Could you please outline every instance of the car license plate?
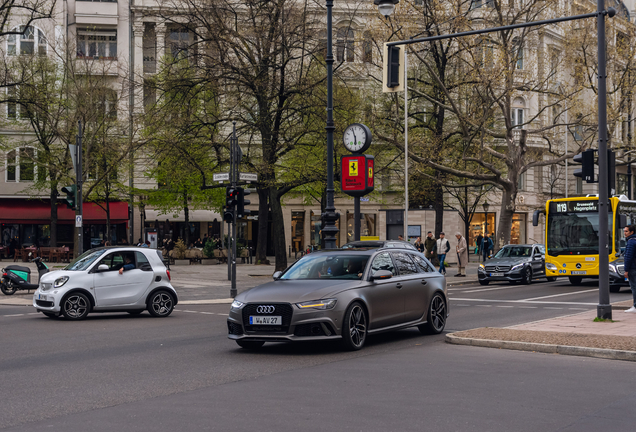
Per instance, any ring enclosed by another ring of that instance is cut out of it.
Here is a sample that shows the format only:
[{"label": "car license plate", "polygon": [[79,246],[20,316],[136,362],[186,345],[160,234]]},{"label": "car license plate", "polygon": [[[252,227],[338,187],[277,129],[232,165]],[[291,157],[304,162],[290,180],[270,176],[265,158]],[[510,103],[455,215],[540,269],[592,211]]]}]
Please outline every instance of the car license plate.
[{"label": "car license plate", "polygon": [[490,275],[491,277],[504,276],[504,273],[499,272],[497,273],[490,273]]},{"label": "car license plate", "polygon": [[572,271],[571,274],[574,275],[584,275],[588,272],[584,271]]},{"label": "car license plate", "polygon": [[48,299],[46,295],[40,294],[39,295],[38,299],[44,301],[48,301]]},{"label": "car license plate", "polygon": [[249,321],[250,325],[282,325],[282,316],[250,316]]}]

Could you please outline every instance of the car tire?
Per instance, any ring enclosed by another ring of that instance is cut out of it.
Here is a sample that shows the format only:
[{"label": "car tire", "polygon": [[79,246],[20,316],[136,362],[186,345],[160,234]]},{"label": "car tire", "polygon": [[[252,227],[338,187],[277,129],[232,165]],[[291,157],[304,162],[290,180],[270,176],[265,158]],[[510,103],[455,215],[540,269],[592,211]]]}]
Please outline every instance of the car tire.
[{"label": "car tire", "polygon": [[264,344],[266,342],[262,341],[250,341],[236,340],[236,343],[242,348],[250,350],[253,350],[261,348]]},{"label": "car tire", "polygon": [[174,299],[172,295],[166,290],[160,290],[152,293],[152,295],[148,298],[147,303],[147,309],[150,314],[155,317],[165,317],[169,316],[172,312],[174,308]]},{"label": "car tire", "polygon": [[528,285],[532,283],[532,271],[530,267],[526,267],[523,272],[522,281],[522,282],[524,285]]},{"label": "car tire", "polygon": [[13,295],[17,290],[17,288],[13,287],[14,286],[8,287],[5,283],[1,283],[0,285],[0,289],[4,295]]},{"label": "car tire", "polygon": [[82,320],[86,318],[90,311],[91,305],[89,298],[84,294],[80,292],[73,292],[66,296],[61,303],[61,310],[62,314],[66,319],[73,320]]},{"label": "car tire", "polygon": [[144,310],[137,310],[133,311],[127,311],[127,313],[134,316],[139,315],[142,313],[143,313]]},{"label": "car tire", "polygon": [[485,280],[479,280],[479,284],[481,285],[485,285],[484,286],[489,284],[489,281]]},{"label": "car tire", "polygon": [[569,280],[572,285],[580,285],[582,282],[583,278],[580,276],[571,276],[570,275]]},{"label": "car tire", "polygon": [[42,312],[45,316],[52,319],[56,319],[60,317],[54,313],[48,312]]},{"label": "car tire", "polygon": [[439,292],[434,295],[429,304],[427,316],[427,321],[425,324],[418,326],[418,328],[422,334],[430,335],[433,334],[439,334],[444,330],[447,316],[447,306],[443,296]]},{"label": "car tire", "polygon": [[621,287],[620,285],[610,285],[609,288],[610,293],[618,293],[620,291]]},{"label": "car tire", "polygon": [[557,280],[557,277],[546,277],[547,281],[549,282],[553,282]]},{"label": "car tire", "polygon": [[344,315],[342,334],[343,342],[346,349],[351,351],[360,350],[364,345],[366,340],[368,327],[368,318],[365,310],[360,302],[353,302],[347,309]]}]

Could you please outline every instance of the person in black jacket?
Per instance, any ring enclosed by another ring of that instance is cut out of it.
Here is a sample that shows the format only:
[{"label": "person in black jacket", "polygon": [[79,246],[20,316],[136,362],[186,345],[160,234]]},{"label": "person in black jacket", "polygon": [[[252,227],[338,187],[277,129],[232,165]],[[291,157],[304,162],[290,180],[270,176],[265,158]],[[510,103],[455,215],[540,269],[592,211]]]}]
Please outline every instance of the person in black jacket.
[{"label": "person in black jacket", "polygon": [[633,297],[633,306],[625,311],[628,313],[636,313],[636,261],[635,263],[636,255],[636,225],[630,225],[624,228],[624,232],[626,239],[626,245],[624,257],[624,276],[628,279]]}]

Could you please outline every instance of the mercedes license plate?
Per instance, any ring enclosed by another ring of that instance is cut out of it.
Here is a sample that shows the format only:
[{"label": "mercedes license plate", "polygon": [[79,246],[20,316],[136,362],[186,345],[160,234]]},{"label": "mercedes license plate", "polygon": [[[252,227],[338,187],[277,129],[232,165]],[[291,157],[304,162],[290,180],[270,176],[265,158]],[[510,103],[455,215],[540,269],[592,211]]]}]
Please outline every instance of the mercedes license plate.
[{"label": "mercedes license plate", "polygon": [[282,316],[250,316],[249,321],[250,325],[282,325]]},{"label": "mercedes license plate", "polygon": [[585,275],[586,273],[586,271],[572,271],[571,274],[574,275]]},{"label": "mercedes license plate", "polygon": [[490,273],[490,275],[491,277],[504,276],[504,273],[498,272],[496,273]]}]

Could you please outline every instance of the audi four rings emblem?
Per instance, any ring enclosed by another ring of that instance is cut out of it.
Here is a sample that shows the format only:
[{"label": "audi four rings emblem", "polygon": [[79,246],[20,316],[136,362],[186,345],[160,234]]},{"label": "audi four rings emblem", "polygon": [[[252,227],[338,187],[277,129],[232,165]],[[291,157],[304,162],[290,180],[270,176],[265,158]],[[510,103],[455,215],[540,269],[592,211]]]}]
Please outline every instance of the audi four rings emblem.
[{"label": "audi four rings emblem", "polygon": [[264,305],[260,305],[262,306],[258,306],[256,310],[258,314],[259,313],[273,313],[275,312],[275,308],[274,306]]}]

